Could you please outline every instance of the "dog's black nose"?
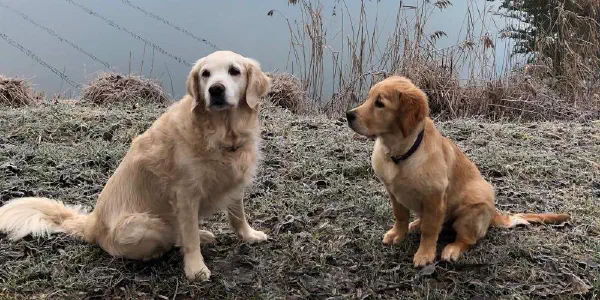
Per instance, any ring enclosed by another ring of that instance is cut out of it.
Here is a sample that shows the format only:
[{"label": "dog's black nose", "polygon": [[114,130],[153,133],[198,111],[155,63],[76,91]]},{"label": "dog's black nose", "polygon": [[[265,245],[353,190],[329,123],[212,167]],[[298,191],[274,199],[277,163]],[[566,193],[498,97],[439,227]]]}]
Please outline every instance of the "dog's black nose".
[{"label": "dog's black nose", "polygon": [[224,91],[225,93],[225,88],[223,84],[217,83],[216,83],[209,87],[209,94],[212,96],[218,96],[223,95]]},{"label": "dog's black nose", "polygon": [[346,113],[346,117],[348,122],[349,123],[353,122],[356,118],[355,112],[351,111],[347,111]]}]

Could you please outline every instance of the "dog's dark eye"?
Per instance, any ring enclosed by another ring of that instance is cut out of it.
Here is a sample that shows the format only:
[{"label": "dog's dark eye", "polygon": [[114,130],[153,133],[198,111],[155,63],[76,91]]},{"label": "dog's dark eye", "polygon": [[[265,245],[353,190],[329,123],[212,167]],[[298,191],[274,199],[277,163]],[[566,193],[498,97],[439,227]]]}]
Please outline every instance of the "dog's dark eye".
[{"label": "dog's dark eye", "polygon": [[383,108],[385,106],[383,102],[382,103],[381,98],[380,100],[379,98],[375,100],[375,106],[378,108]]},{"label": "dog's dark eye", "polygon": [[231,76],[236,76],[240,75],[240,70],[238,68],[231,66],[228,71]]},{"label": "dog's dark eye", "polygon": [[209,77],[210,77],[210,72],[208,70],[204,70],[201,75],[201,76],[206,78]]}]

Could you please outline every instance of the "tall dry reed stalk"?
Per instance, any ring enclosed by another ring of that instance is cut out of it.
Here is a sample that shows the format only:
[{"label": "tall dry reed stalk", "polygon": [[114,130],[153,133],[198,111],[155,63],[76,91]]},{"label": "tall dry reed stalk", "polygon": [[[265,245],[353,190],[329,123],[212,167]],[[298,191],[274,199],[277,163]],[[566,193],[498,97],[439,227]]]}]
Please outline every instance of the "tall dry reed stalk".
[{"label": "tall dry reed stalk", "polygon": [[568,103],[585,109],[591,109],[600,107],[600,0],[581,0],[575,1],[557,0],[548,14],[551,16],[549,23],[538,27],[538,33],[535,40],[533,63],[528,69],[529,73],[543,79],[558,91],[563,98],[571,100]]},{"label": "tall dry reed stalk", "polygon": [[[405,5],[400,0],[396,13],[395,26],[389,36],[382,38],[376,12],[367,12],[365,0],[361,0],[358,16],[352,16],[345,0],[336,0],[333,15],[342,22],[337,30],[332,30],[325,25],[323,6],[319,0],[291,0],[301,11],[300,17],[293,21],[285,17],[290,34],[290,49],[289,62],[292,72],[298,76],[316,106],[330,116],[339,116],[346,110],[360,102],[372,85],[386,76],[397,74],[409,77],[428,94],[433,113],[442,118],[452,118],[482,115],[494,119],[528,119],[574,118],[582,115],[573,105],[574,94],[564,98],[565,87],[557,89],[541,77],[513,69],[522,59],[509,53],[497,53],[496,43],[505,42],[490,33],[500,30],[494,27],[492,17],[497,13],[487,1],[467,0],[469,9],[463,19],[462,30],[455,44],[442,48],[438,46],[438,40],[449,38],[443,30],[427,31],[427,25],[433,14],[446,9],[453,4],[448,0],[417,0],[414,6]],[[589,49],[574,55],[572,64],[566,69],[575,74],[576,84],[597,85],[598,71],[598,55],[593,56],[594,51],[598,51],[598,30],[588,24],[586,44],[571,35],[573,45]],[[556,24],[567,28],[586,20],[563,12],[567,24]],[[324,93],[324,82],[331,83],[333,94],[330,99]],[[590,87],[572,86],[580,92],[590,97]],[[496,58],[499,54],[503,55],[502,65],[498,67]],[[567,48],[564,53],[572,56],[572,51]],[[278,11],[269,11],[271,16]],[[588,53],[587,58],[580,53]],[[592,3],[596,0],[584,0]]]}]

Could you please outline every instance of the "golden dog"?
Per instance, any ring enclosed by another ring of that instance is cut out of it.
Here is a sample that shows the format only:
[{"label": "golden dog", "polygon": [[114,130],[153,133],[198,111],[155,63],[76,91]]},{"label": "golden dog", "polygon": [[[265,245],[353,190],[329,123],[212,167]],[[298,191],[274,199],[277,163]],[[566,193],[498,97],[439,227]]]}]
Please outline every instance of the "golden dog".
[{"label": "golden dog", "polygon": [[221,209],[227,210],[232,227],[240,238],[249,242],[265,241],[268,236],[251,228],[245,217],[242,198],[245,189],[255,175],[259,149],[259,137],[258,101],[269,91],[270,83],[256,61],[228,51],[218,51],[199,60],[192,69],[187,80],[187,95],[173,105],[145,132],[134,139],[128,152],[105,186],[98,199],[95,209],[89,214],[61,202],[43,198],[30,198],[14,199],[0,208],[0,231],[7,232],[12,240],[31,234],[38,236],[61,231],[91,243],[96,243],[113,256],[143,260],[157,257],[174,246],[180,246],[183,252],[185,273],[189,279],[207,280],[211,276],[200,251],[200,242],[213,242],[213,233],[199,229],[199,217],[206,217]]},{"label": "golden dog", "polygon": [[[454,143],[441,135],[429,117],[428,97],[408,79],[393,75],[372,87],[365,102],[358,107],[347,112],[348,125],[359,134],[377,138],[372,155],[372,165],[377,176],[384,184],[389,195],[393,211],[396,221],[392,229],[385,234],[383,242],[387,244],[396,244],[403,240],[407,232],[419,228],[421,232],[420,244],[413,261],[415,266],[423,266],[433,262],[436,256],[437,239],[444,223],[451,222],[457,234],[456,239],[442,250],[441,259],[454,262],[470,247],[485,235],[490,226],[510,228],[520,224],[539,223],[556,223],[568,220],[569,216],[562,214],[519,214],[507,216],[496,210],[493,187],[483,179],[478,169]],[[409,225],[409,211],[415,211],[418,218]]]}]

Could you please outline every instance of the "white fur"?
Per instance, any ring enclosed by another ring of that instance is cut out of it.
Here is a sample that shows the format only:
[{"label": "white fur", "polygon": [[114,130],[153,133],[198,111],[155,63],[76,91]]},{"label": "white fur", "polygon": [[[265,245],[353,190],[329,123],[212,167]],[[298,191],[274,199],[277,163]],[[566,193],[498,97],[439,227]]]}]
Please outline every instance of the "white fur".
[{"label": "white fur", "polygon": [[29,235],[36,237],[44,237],[56,232],[62,232],[67,231],[61,226],[63,221],[86,214],[86,212],[79,206],[64,205],[61,201],[57,201],[45,198],[19,198],[10,201],[0,208],[0,232],[6,232],[10,240],[17,240]]},{"label": "white fur", "polygon": [[[210,99],[209,88],[215,84],[220,83],[225,87],[226,102],[230,105],[236,108],[239,104],[239,101],[244,94],[247,83],[246,68],[245,64],[240,61],[232,60],[230,56],[216,56],[210,60],[204,59],[201,62],[202,67],[199,72],[200,76],[200,81],[201,91],[205,100],[205,104],[208,108],[210,105]],[[240,72],[238,76],[233,76],[228,72],[231,67],[237,68]],[[207,77],[202,76],[204,71],[208,71],[211,75]]]},{"label": "white fur", "polygon": [[530,223],[526,220],[519,214],[515,214],[517,215],[513,215],[509,216],[509,222],[510,222],[507,228],[511,228],[515,227],[519,225],[530,225]]}]

